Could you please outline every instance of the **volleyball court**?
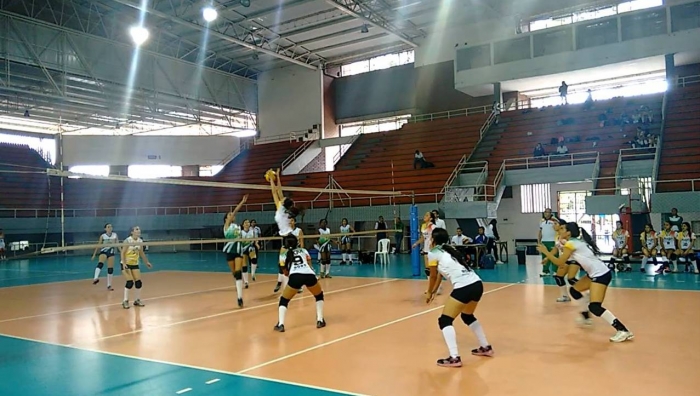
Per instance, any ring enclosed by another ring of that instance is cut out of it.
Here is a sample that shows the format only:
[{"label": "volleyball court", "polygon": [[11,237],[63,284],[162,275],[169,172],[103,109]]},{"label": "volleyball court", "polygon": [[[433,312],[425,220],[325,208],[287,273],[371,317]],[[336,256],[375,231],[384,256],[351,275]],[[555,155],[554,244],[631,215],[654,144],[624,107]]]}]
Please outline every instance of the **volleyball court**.
[{"label": "volleyball court", "polygon": [[[468,350],[480,346],[465,318],[453,321],[464,367],[455,370],[436,366],[435,360],[447,354],[440,323],[452,288],[447,284],[443,293],[427,299],[428,281],[423,277],[394,277],[385,267],[340,265],[333,259],[329,271],[320,265],[317,249],[327,239],[339,246],[344,238],[376,237],[377,231],[340,230],[340,223],[329,225],[330,233],[309,232],[295,238],[309,253],[308,261],[315,274],[330,273],[330,277],[316,276],[324,297],[322,317],[325,326],[319,326],[319,300],[311,280],[288,301],[284,332],[275,331],[280,317],[282,291],[274,291],[280,280],[280,251],[284,239],[275,228],[277,205],[243,201],[247,192],[265,190],[273,194],[261,178],[260,186],[216,185],[194,181],[129,181],[116,177],[103,180],[135,197],[146,194],[179,194],[200,197],[222,190],[230,194],[229,204],[202,214],[212,226],[184,234],[163,208],[144,213],[126,208],[91,219],[85,237],[40,249],[41,257],[9,261],[9,268],[28,275],[21,287],[0,287],[0,299],[5,303],[0,318],[0,340],[29,340],[70,350],[98,352],[94,371],[75,374],[68,359],[54,361],[73,379],[73,386],[109,394],[109,386],[133,390],[146,383],[158,389],[153,394],[230,394],[260,391],[267,385],[274,385],[273,394],[322,394],[412,395],[464,393],[479,395],[619,394],[654,395],[661,393],[686,394],[700,386],[700,381],[687,370],[698,365],[697,357],[686,348],[700,336],[700,315],[696,308],[697,292],[610,288],[605,302],[636,334],[634,341],[621,344],[608,342],[612,329],[601,321],[581,329],[573,323],[579,307],[555,302],[560,291],[526,275],[514,282],[485,282],[476,315],[493,347],[493,357],[471,356]],[[199,370],[211,376],[206,382],[187,372],[176,379],[156,371],[120,376],[122,368],[136,367],[145,362]],[[257,223],[271,228],[248,239],[242,233],[255,205]],[[152,233],[144,224],[172,225],[172,232]],[[256,273],[253,279],[250,245],[258,243]],[[40,368],[46,361],[12,362],[10,366]],[[407,260],[391,258],[387,267],[412,266]],[[386,191],[345,191],[334,193],[392,195]],[[54,272],[70,272],[63,280],[41,275]],[[54,173],[51,180],[69,177],[68,173]],[[113,268],[109,291],[107,286],[110,263]],[[303,223],[297,207],[297,222]]]}]

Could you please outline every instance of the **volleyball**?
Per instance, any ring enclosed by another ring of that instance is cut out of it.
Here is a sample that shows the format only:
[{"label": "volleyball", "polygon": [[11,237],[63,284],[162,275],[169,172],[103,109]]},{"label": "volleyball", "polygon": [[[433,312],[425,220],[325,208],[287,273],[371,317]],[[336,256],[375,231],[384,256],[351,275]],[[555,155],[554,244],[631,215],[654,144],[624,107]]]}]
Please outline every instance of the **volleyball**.
[{"label": "volleyball", "polygon": [[270,169],[264,174],[266,181],[270,182],[268,181],[274,180],[276,173],[274,170]]}]

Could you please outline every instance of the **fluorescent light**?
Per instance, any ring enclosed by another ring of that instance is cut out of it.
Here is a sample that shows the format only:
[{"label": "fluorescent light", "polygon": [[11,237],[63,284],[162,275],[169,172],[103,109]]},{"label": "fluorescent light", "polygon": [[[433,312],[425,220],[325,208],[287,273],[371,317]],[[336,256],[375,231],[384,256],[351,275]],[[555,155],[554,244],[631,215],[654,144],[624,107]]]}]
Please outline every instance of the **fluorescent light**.
[{"label": "fluorescent light", "polygon": [[218,14],[216,10],[212,7],[204,7],[202,11],[203,17],[206,22],[213,22],[218,16]]},{"label": "fluorescent light", "polygon": [[256,135],[258,131],[254,130],[241,130],[239,131],[233,132],[229,135],[236,137],[242,138],[243,137],[251,137]]},{"label": "fluorescent light", "polygon": [[149,31],[142,26],[134,26],[130,28],[129,32],[135,44],[138,46],[142,45],[149,37]]}]

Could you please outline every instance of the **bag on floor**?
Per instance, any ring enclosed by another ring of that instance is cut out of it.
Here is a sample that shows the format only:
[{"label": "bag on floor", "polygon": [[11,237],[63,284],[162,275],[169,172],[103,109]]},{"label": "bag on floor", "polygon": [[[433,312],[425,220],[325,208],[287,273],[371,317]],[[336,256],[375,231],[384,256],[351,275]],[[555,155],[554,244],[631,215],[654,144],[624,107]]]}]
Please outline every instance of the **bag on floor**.
[{"label": "bag on floor", "polygon": [[495,267],[496,261],[493,255],[491,254],[486,254],[481,257],[480,262],[480,268],[485,269],[494,269]]},{"label": "bag on floor", "polygon": [[359,252],[359,260],[361,264],[372,264],[374,258],[372,253],[367,251],[363,251]]}]

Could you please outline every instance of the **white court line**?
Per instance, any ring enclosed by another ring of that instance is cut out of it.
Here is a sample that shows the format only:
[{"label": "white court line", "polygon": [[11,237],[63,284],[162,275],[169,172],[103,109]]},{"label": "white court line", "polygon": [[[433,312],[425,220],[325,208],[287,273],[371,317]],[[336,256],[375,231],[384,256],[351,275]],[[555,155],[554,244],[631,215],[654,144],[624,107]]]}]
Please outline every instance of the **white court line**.
[{"label": "white court line", "polygon": [[29,273],[40,273],[61,274],[81,274],[84,272],[62,271],[50,271],[36,270],[32,270],[13,268],[0,268],[0,271],[11,271]]},{"label": "white court line", "polygon": [[210,385],[220,381],[220,379],[216,378],[205,382],[206,385]]},{"label": "white court line", "polygon": [[176,392],[176,394],[182,394],[192,391],[192,388],[184,388],[186,389],[182,389]]},{"label": "white court line", "polygon": [[[365,334],[377,330],[429,313],[443,308],[445,306],[443,305],[432,308],[410,315],[370,328],[342,337],[320,344],[302,350],[291,354],[285,355],[281,357],[237,372],[237,374],[242,374],[292,358],[339,342]],[[496,292],[513,286],[522,284],[522,282],[508,284],[504,286],[484,292],[484,295]]]},{"label": "white court line", "polygon": [[[205,316],[167,324],[138,329],[127,332],[117,334],[108,336],[95,338],[88,341],[80,342],[80,344],[87,343],[93,343],[99,341],[140,333],[147,331],[171,327],[214,318],[258,309],[272,306],[276,306],[280,303],[277,301],[269,303],[246,308],[233,310]],[[328,295],[377,285],[402,280],[400,279],[388,279],[380,281],[346,288],[324,292],[324,295]],[[300,298],[295,298],[295,301],[306,299],[315,297],[312,295],[308,295]],[[77,344],[71,344],[68,346],[74,346]]]},{"label": "white court line", "polygon": [[70,349],[86,352],[90,352],[100,354],[160,364],[209,372],[269,382],[329,392],[350,396],[371,396],[368,395],[306,384],[258,376],[247,374],[243,374],[221,370],[191,365],[159,360],[104,351],[96,349],[72,346],[59,344],[46,341],[17,336],[12,335],[0,334],[0,336],[10,338]]},{"label": "white court line", "polygon": [[[59,315],[63,314],[95,309],[113,306],[121,306],[122,302],[116,303],[93,306],[55,312],[34,315],[0,320],[0,323],[2,323],[23,320],[55,315]],[[230,286],[196,291],[173,294],[148,298],[144,298],[144,301],[149,301],[162,299],[183,296],[210,292],[235,288],[235,286]],[[267,281],[255,282],[258,284],[276,282],[276,280],[269,280]]]}]

